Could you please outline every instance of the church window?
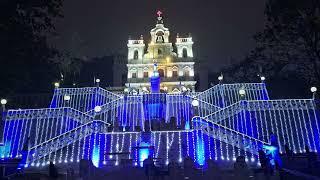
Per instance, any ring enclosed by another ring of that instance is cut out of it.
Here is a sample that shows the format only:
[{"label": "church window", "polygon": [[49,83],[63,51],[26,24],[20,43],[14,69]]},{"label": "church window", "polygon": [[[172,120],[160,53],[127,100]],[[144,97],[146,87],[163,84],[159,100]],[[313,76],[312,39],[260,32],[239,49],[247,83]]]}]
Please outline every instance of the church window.
[{"label": "church window", "polygon": [[135,72],[132,73],[132,78],[137,78],[137,73]]},{"label": "church window", "polygon": [[164,77],[164,70],[163,69],[159,69],[158,72],[160,77]]},{"label": "church window", "polygon": [[187,49],[185,48],[183,48],[183,58],[187,58],[188,56]]},{"label": "church window", "polygon": [[163,43],[164,42],[164,38],[163,37],[164,33],[161,31],[160,31],[156,33],[156,42],[159,43]]},{"label": "church window", "polygon": [[144,79],[145,78],[148,78],[149,76],[148,72],[146,70],[143,74]]},{"label": "church window", "polygon": [[178,71],[177,70],[173,70],[172,73],[172,77],[178,77]]},{"label": "church window", "polygon": [[134,59],[137,60],[139,56],[138,50],[135,50],[134,53]]}]

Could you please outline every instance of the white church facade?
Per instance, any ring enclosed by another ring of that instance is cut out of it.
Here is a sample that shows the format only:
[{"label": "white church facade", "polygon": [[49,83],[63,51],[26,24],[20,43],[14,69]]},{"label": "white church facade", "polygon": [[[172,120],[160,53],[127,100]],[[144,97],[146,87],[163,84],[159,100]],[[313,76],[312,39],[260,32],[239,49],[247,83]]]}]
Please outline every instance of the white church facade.
[{"label": "white church facade", "polygon": [[127,69],[128,67],[127,81],[125,85],[127,90],[137,93],[150,91],[150,86],[149,79],[152,75],[154,63],[157,63],[159,75],[161,79],[160,88],[162,92],[169,92],[195,91],[195,86],[196,82],[194,76],[194,63],[192,45],[193,47],[193,41],[191,36],[185,37],[180,37],[177,35],[175,44],[176,52],[174,52],[174,44],[169,41],[170,32],[169,29],[164,26],[162,14],[159,10],[157,14],[158,14],[156,26],[150,32],[151,38],[150,42],[146,45],[143,36],[136,40],[129,39],[127,44],[128,48],[128,58]]}]

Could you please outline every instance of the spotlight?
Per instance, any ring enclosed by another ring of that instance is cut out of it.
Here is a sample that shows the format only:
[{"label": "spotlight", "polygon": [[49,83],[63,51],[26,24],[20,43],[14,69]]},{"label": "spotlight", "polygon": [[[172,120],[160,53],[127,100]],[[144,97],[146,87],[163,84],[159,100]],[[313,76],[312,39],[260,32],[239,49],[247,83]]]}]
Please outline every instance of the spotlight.
[{"label": "spotlight", "polygon": [[317,89],[316,87],[311,87],[311,89],[310,89],[312,93],[314,93],[318,90]]},{"label": "spotlight", "polygon": [[1,105],[6,105],[7,104],[7,100],[5,99],[1,99],[0,103],[1,101]]},{"label": "spotlight", "polygon": [[146,92],[147,91],[148,91],[146,87],[143,87],[142,90]]},{"label": "spotlight", "polygon": [[103,161],[103,164],[106,165],[106,161]]},{"label": "spotlight", "polygon": [[117,160],[115,163],[115,166],[119,166],[117,165],[119,164]]},{"label": "spotlight", "polygon": [[96,79],[95,81],[96,83],[100,83],[100,79]]},{"label": "spotlight", "polygon": [[255,160],[252,156],[251,161],[252,162],[256,161]]},{"label": "spotlight", "polygon": [[167,57],[166,60],[168,64],[170,61],[170,57]]},{"label": "spotlight", "polygon": [[101,111],[102,110],[101,106],[95,106],[94,111],[97,113]]},{"label": "spotlight", "polygon": [[265,81],[267,79],[263,76],[260,77],[261,81]]},{"label": "spotlight", "polygon": [[184,86],[182,86],[182,91],[185,92],[187,91],[187,88]]},{"label": "spotlight", "polygon": [[182,162],[182,158],[180,156],[179,160],[180,164]]}]

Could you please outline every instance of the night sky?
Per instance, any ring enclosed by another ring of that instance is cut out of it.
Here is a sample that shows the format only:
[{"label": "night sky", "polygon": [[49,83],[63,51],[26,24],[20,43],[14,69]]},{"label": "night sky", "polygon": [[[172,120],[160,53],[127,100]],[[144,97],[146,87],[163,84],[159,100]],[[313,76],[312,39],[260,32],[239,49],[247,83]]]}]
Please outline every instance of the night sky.
[{"label": "night sky", "polygon": [[255,45],[252,36],[263,28],[264,22],[264,0],[208,0],[204,1],[192,0],[119,0],[115,1],[107,0],[65,0],[63,10],[64,18],[60,19],[56,23],[59,36],[52,39],[52,43],[56,45],[58,48],[72,51],[75,55],[83,57],[97,57],[110,54],[113,51],[127,53],[126,46],[128,37],[137,38],[143,33],[145,39],[149,39],[149,30],[154,27],[156,20],[156,10],[162,10],[164,15],[165,26],[169,28],[172,38],[179,32],[181,36],[191,33],[195,42],[194,47],[195,56],[210,62],[212,70],[216,70],[220,67],[230,64],[231,61],[236,61],[249,52]]}]

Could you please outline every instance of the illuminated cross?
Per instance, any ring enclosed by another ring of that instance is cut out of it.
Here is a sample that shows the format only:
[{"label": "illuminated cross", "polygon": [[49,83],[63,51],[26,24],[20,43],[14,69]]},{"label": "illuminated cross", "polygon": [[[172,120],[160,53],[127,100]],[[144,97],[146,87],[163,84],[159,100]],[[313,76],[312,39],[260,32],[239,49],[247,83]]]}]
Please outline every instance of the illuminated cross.
[{"label": "illuminated cross", "polygon": [[158,15],[159,18],[162,14],[162,13],[159,9],[156,14]]}]

